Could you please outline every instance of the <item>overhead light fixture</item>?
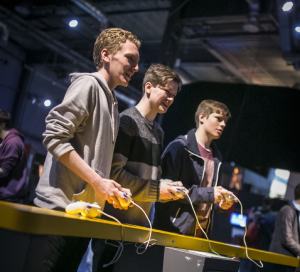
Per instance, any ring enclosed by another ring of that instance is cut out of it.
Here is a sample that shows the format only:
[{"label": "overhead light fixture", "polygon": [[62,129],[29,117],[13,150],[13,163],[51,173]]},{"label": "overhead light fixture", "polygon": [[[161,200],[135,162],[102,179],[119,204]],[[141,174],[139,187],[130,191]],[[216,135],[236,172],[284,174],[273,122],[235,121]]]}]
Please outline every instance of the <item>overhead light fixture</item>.
[{"label": "overhead light fixture", "polygon": [[259,32],[259,23],[256,17],[250,17],[247,21],[243,26],[243,28],[246,32],[255,33]]},{"label": "overhead light fixture", "polygon": [[282,8],[283,11],[287,12],[291,10],[293,6],[293,2],[289,1],[285,3]]},{"label": "overhead light fixture", "polygon": [[51,101],[48,99],[44,101],[44,105],[45,107],[49,107],[51,105]]},{"label": "overhead light fixture", "polygon": [[256,33],[259,32],[259,7],[260,9],[259,2],[256,0],[250,0],[248,1],[249,7],[249,11],[248,18],[244,25],[243,26],[244,31],[252,33]]},{"label": "overhead light fixture", "polygon": [[295,29],[296,32],[300,33],[300,26],[297,26]]},{"label": "overhead light fixture", "polygon": [[77,26],[78,25],[78,21],[76,20],[72,20],[69,22],[69,26],[73,28]]}]

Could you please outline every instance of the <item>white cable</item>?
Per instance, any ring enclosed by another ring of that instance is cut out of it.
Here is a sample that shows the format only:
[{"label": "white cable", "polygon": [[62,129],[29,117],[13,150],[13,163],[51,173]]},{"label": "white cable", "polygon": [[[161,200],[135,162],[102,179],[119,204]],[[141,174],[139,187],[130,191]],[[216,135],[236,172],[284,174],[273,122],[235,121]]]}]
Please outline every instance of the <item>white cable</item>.
[{"label": "white cable", "polygon": [[[152,231],[152,225],[147,215],[143,209],[138,205],[135,202],[131,201],[131,203],[138,207],[144,214],[146,217],[149,223],[150,228],[149,237],[145,242],[139,245],[136,242],[135,247],[137,248],[136,251],[137,254],[144,254],[147,249],[147,248],[152,246],[156,244],[157,241],[155,239],[151,239]],[[144,247],[145,247],[143,251],[141,253],[139,250]]]},{"label": "white cable", "polygon": [[[122,228],[122,241],[115,241],[120,245],[116,245],[112,243],[110,243],[106,238],[105,243],[115,247],[118,247],[117,251],[114,257],[108,264],[104,264],[103,267],[106,267],[118,261],[119,257],[120,258],[124,248],[125,230],[123,224],[116,218],[100,210],[97,210],[106,216],[113,219],[114,220],[120,224]],[[136,243],[135,245],[137,249],[137,251],[136,249],[137,254],[142,254],[146,251],[148,247],[155,245],[157,241],[155,239],[151,239],[152,231],[152,225],[147,215],[143,209],[138,205],[135,202],[131,201],[131,203],[138,207],[145,215],[149,223],[150,227],[150,231],[148,240],[147,240],[143,243],[139,245]],[[138,251],[143,247],[145,247],[143,251],[142,252]]]},{"label": "white cable", "polygon": [[106,238],[105,243],[115,247],[118,247],[117,251],[115,255],[112,260],[108,264],[104,264],[103,267],[106,267],[116,262],[120,257],[123,251],[124,245],[123,245],[125,237],[125,230],[123,224],[116,218],[100,210],[97,210],[106,216],[114,220],[120,224],[122,228],[122,232],[121,237],[122,237],[121,242],[119,241],[115,241],[120,244],[119,245],[119,246],[108,242]]},{"label": "white cable", "polygon": [[[190,203],[196,219],[197,223],[199,227],[202,231],[206,237],[209,244],[209,247],[212,252],[220,256],[221,256],[220,254],[216,252],[212,249],[210,241],[206,233],[201,226],[198,219],[197,215],[195,211],[191,200],[188,194],[186,195],[188,198]],[[263,268],[263,264],[260,260],[259,262],[260,264],[257,263],[249,257],[248,252],[248,248],[246,242],[246,238],[247,230],[246,223],[244,220],[245,228],[245,233],[243,239],[245,247],[246,253],[247,258],[251,261],[256,265],[261,268]],[[238,201],[241,207],[241,215],[243,219],[243,208],[242,204],[238,198],[233,194],[232,194]]]},{"label": "white cable", "polygon": [[263,264],[260,260],[259,262],[260,264],[257,263],[248,256],[248,248],[246,242],[246,238],[247,230],[246,223],[243,217],[243,209],[242,204],[238,198],[234,195],[235,199],[236,197],[241,207],[241,215],[244,221],[245,227],[245,233],[243,239],[246,251],[246,255],[248,259],[254,263],[256,265],[261,268],[263,268]]},{"label": "white cable", "polygon": [[212,249],[210,241],[206,233],[202,227],[201,226],[198,219],[197,215],[195,211],[191,200],[188,194],[185,196],[187,196],[189,200],[193,211],[196,219],[196,221],[199,227],[205,235],[209,244],[209,247],[212,252],[220,256],[220,254],[219,254]]}]

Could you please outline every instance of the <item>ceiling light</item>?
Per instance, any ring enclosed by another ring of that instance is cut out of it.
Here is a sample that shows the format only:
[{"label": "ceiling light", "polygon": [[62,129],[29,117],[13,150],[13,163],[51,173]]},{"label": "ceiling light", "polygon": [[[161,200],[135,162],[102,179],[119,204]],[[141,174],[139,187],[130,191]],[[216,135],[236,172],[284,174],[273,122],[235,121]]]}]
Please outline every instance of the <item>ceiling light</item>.
[{"label": "ceiling light", "polygon": [[286,12],[291,10],[293,6],[293,2],[289,1],[290,2],[287,2],[283,5],[282,10]]},{"label": "ceiling light", "polygon": [[300,26],[298,26],[295,28],[296,32],[300,33]]},{"label": "ceiling light", "polygon": [[72,27],[72,28],[77,26],[78,25],[78,21],[76,20],[72,20],[69,22],[69,26]]},{"label": "ceiling light", "polygon": [[243,26],[244,31],[252,33],[256,33],[259,32],[260,28],[259,27],[259,3],[258,3],[255,1],[250,1],[249,3],[249,7],[250,11],[249,12],[247,21]]},{"label": "ceiling light", "polygon": [[44,105],[45,107],[49,107],[51,105],[51,101],[48,99],[44,101]]}]

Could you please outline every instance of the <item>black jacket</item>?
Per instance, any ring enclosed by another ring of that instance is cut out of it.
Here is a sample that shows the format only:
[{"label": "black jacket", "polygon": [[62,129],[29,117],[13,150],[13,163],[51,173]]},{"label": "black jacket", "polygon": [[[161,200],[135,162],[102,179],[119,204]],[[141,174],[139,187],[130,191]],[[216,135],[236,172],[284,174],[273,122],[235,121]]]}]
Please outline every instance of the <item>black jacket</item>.
[{"label": "black jacket", "polygon": [[[170,179],[174,181],[181,181],[184,187],[189,190],[189,195],[196,211],[198,208],[198,204],[205,202],[213,205],[214,201],[214,189],[211,187],[207,187],[201,188],[200,185],[205,169],[204,159],[201,157],[196,140],[195,133],[196,129],[191,129],[186,136],[179,136],[167,146],[162,156],[162,178]],[[186,196],[184,200],[171,201],[166,203],[155,202],[155,215],[153,227],[161,230],[179,233],[181,234],[194,236],[195,233],[196,221],[195,217],[189,201]],[[211,146],[214,158],[214,171],[213,186],[217,186],[218,174],[221,163],[221,155],[215,144],[212,142]],[[214,210],[221,210],[218,204],[215,204]]]},{"label": "black jacket", "polygon": [[288,205],[283,206],[277,215],[275,227],[269,251],[276,253],[290,256],[295,257],[300,256],[299,230],[299,212],[292,203]]}]

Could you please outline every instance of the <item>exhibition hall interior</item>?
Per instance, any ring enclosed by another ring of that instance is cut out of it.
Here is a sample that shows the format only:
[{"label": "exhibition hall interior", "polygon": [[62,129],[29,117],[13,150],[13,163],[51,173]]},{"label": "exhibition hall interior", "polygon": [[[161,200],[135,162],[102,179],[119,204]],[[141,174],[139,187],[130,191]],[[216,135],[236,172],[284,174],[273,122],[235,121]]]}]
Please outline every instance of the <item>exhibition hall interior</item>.
[{"label": "exhibition hall interior", "polygon": [[[222,163],[219,170],[217,186],[221,186],[235,195],[243,205],[236,201],[228,210],[213,215],[209,240],[244,249],[245,224],[250,232],[246,238],[249,248],[268,252],[276,223],[276,218],[281,208],[295,199],[294,190],[300,182],[300,136],[298,111],[300,103],[300,1],[270,0],[61,0],[2,0],[0,6],[0,108],[12,115],[12,127],[23,134],[27,159],[27,188],[26,197],[23,204],[34,208],[35,191],[43,170],[47,152],[43,142],[46,125],[45,120],[50,110],[61,103],[71,83],[69,75],[73,73],[94,73],[96,69],[93,59],[94,43],[100,33],[109,28],[120,28],[134,33],[140,40],[138,71],[133,75],[127,87],[117,86],[115,90],[119,113],[137,105],[143,96],[142,86],[145,73],[151,65],[160,63],[170,67],[181,77],[182,85],[172,105],[165,114],[158,114],[155,119],[164,131],[163,152],[176,137],[186,134],[195,127],[195,111],[202,100],[214,100],[222,102],[229,108],[231,116],[221,137],[214,141],[222,154]],[[244,270],[240,264],[239,271],[273,271],[249,264]],[[208,264],[200,271],[238,271],[212,268]],[[176,271],[166,269],[167,265],[165,260],[164,270],[158,268],[140,271]],[[155,207],[153,203],[150,215],[155,216]],[[82,264],[81,272],[91,271]],[[236,256],[241,263],[247,256]],[[197,271],[187,267],[183,271]],[[113,271],[119,271],[116,265]],[[282,260],[281,265],[287,264]]]}]

